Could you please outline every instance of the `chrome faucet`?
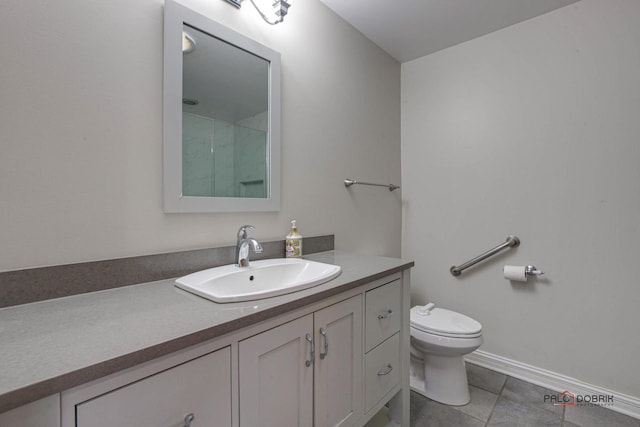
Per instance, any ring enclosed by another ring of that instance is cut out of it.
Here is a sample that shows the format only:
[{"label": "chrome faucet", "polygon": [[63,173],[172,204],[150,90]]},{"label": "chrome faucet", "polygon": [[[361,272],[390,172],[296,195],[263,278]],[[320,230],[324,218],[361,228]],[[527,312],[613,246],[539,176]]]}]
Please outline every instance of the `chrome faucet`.
[{"label": "chrome faucet", "polygon": [[235,256],[235,265],[238,267],[249,267],[249,247],[250,245],[255,253],[261,253],[263,249],[260,243],[256,239],[247,237],[247,230],[252,230],[256,228],[251,225],[245,225],[240,227],[237,234],[237,242]]}]

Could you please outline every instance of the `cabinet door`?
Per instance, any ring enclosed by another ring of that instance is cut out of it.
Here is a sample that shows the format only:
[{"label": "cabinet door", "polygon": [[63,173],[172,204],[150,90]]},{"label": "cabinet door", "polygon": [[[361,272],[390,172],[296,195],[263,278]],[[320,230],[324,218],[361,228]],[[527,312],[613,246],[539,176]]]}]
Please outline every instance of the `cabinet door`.
[{"label": "cabinet door", "polygon": [[147,426],[185,426],[185,418],[192,414],[193,420],[190,427],[211,426],[231,426],[231,363],[230,348],[227,347],[157,374],[85,402],[76,405],[76,426],[82,427]]},{"label": "cabinet door", "polygon": [[303,317],[239,342],[239,392],[240,426],[255,427],[311,426],[313,418],[313,315]]},{"label": "cabinet door", "polygon": [[315,368],[315,427],[340,426],[344,427],[353,425],[362,416],[362,296],[358,295],[349,299],[316,312],[314,318],[316,349],[317,354]]}]

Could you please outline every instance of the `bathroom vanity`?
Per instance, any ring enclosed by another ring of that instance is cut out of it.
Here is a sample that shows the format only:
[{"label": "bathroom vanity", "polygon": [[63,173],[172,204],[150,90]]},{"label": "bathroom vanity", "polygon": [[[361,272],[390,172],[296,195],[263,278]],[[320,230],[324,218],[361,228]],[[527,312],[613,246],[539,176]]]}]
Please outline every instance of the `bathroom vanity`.
[{"label": "bathroom vanity", "polygon": [[3,382],[0,388],[0,408],[10,410],[0,414],[0,425],[83,427],[123,425],[176,426],[362,426],[393,398],[404,421],[409,417],[409,269],[414,263],[397,259],[357,255],[332,251],[311,255],[309,259],[342,266],[342,274],[329,282],[296,293],[243,303],[217,304],[174,287],[173,279],[14,307],[0,310],[0,321],[7,330],[19,321],[32,322],[13,334],[0,330],[9,348],[0,357]]}]

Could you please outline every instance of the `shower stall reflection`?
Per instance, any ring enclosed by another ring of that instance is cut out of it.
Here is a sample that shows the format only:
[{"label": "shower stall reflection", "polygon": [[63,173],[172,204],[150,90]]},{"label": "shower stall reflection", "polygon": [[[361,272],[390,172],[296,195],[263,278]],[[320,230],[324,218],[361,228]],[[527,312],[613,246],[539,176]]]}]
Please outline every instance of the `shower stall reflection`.
[{"label": "shower stall reflection", "polygon": [[182,186],[182,195],[189,196],[235,197],[260,198],[267,197],[266,177],[267,137],[267,112],[232,123],[187,112],[183,112]]}]

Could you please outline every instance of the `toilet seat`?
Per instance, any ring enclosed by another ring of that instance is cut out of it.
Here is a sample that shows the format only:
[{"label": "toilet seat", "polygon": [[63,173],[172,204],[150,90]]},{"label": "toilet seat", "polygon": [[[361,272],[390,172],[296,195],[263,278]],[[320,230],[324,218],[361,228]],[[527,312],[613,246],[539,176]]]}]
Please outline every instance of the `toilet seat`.
[{"label": "toilet seat", "polygon": [[440,336],[454,338],[475,338],[482,335],[482,325],[474,319],[459,313],[445,309],[436,307],[431,309],[427,315],[420,314],[419,310],[424,306],[415,306],[410,311],[410,325],[411,327],[424,332]]}]

